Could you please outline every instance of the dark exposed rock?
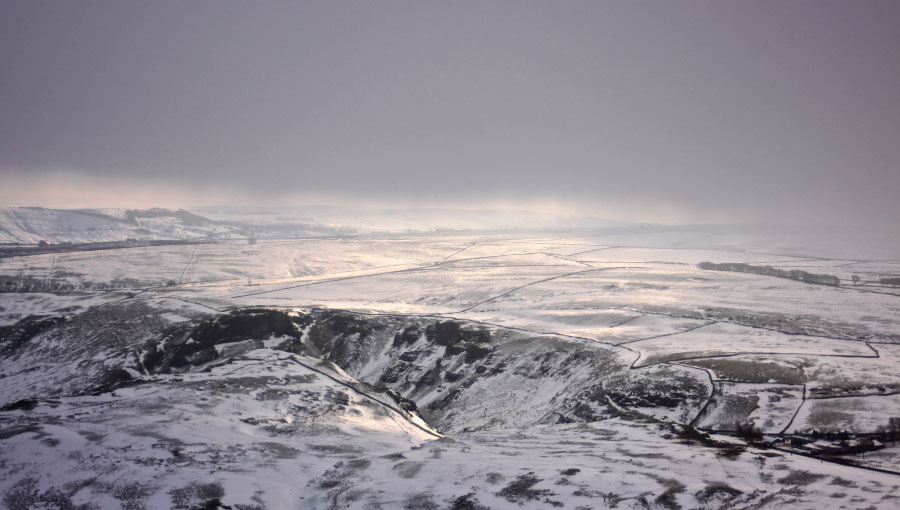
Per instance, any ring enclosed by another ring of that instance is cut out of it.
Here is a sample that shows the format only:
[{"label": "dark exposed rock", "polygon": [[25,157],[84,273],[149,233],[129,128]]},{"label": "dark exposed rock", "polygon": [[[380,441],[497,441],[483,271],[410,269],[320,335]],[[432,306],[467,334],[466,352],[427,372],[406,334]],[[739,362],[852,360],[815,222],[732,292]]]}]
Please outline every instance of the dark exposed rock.
[{"label": "dark exposed rock", "polygon": [[407,351],[399,356],[399,360],[406,362],[412,362],[418,359],[425,351]]},{"label": "dark exposed rock", "polygon": [[304,328],[312,324],[313,318],[310,314],[302,313],[298,313],[290,316],[291,320],[296,326],[300,328]]},{"label": "dark exposed rock", "polygon": [[42,332],[51,328],[61,322],[65,321],[64,317],[30,315],[13,325],[0,327],[0,356],[4,356],[15,351],[21,346]]},{"label": "dark exposed rock", "polygon": [[435,363],[434,367],[423,374],[422,377],[415,381],[415,391],[419,391],[427,387],[435,386],[441,382],[442,363],[439,358]]},{"label": "dark exposed rock", "polygon": [[[606,416],[597,412],[595,409],[585,402],[579,402],[570,410],[570,414],[582,421],[590,422],[597,421],[604,419]],[[569,417],[561,417],[560,423],[567,423],[572,421]]]},{"label": "dark exposed rock", "polygon": [[456,321],[442,321],[428,325],[425,331],[428,340],[438,345],[447,346],[462,343],[488,343],[491,339],[491,335],[490,331],[484,328],[474,330],[463,327],[463,323]]},{"label": "dark exposed rock", "polygon": [[308,335],[308,342],[319,351],[328,359],[338,364],[346,369],[353,366],[366,356],[366,342],[379,332],[383,332],[389,326],[383,320],[342,312],[325,311],[316,313],[315,320],[310,329]]},{"label": "dark exposed rock", "polygon": [[298,337],[288,337],[283,341],[271,347],[271,348],[295,354],[308,354],[308,350]]},{"label": "dark exposed rock", "polygon": [[[211,362],[220,356],[215,346],[245,340],[262,340],[274,337],[287,337],[280,345],[287,352],[302,353],[302,345],[299,340],[300,334],[297,326],[298,320],[284,311],[267,309],[241,309],[206,320],[191,329],[183,325],[172,328],[165,336],[161,342],[154,341],[149,343],[143,355],[143,365],[148,371],[164,373],[189,366],[196,366]],[[261,343],[252,343],[247,348],[263,347]],[[304,319],[300,318],[298,322],[302,323]]]},{"label": "dark exposed rock", "polygon": [[418,325],[413,325],[400,330],[395,335],[393,341],[393,347],[398,348],[405,345],[412,345],[421,337],[422,331]]},{"label": "dark exposed rock", "polygon": [[99,379],[97,391],[110,391],[115,388],[132,380],[133,378],[129,372],[122,368],[113,368],[103,373]]},{"label": "dark exposed rock", "polygon": [[480,359],[484,358],[491,352],[492,348],[489,346],[482,344],[475,344],[474,343],[466,345],[465,350],[466,353],[465,360],[466,363],[472,363]]},{"label": "dark exposed rock", "polygon": [[466,351],[466,346],[463,344],[452,344],[446,346],[445,351],[443,357],[451,357],[462,353]]},{"label": "dark exposed rock", "polygon": [[34,399],[23,399],[0,407],[0,411],[12,411],[17,410],[30,411],[34,409],[38,404],[38,400]]},{"label": "dark exposed rock", "polygon": [[246,339],[262,339],[272,336],[288,336],[299,337],[299,333],[291,317],[285,312],[279,310],[263,309],[244,309],[225,314],[199,324],[191,334],[196,344],[200,345],[197,350],[217,344]]},{"label": "dark exposed rock", "polygon": [[401,362],[393,365],[383,372],[378,380],[378,384],[385,385],[391,385],[399,383],[403,378],[405,381],[405,377],[409,372],[410,363]]},{"label": "dark exposed rock", "polygon": [[459,380],[464,377],[464,373],[456,373],[448,371],[449,372],[445,372],[444,377],[448,382],[455,382]]}]

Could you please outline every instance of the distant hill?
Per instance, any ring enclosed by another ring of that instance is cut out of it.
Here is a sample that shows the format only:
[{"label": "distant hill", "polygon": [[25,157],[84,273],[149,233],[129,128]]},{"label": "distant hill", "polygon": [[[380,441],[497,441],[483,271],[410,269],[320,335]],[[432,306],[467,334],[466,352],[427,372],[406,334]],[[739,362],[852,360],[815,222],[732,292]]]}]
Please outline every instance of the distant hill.
[{"label": "distant hill", "polygon": [[247,235],[245,225],[210,220],[182,209],[174,210],[156,208],[144,210],[102,209],[87,209],[65,210],[34,207],[0,207],[0,243],[8,244],[12,243],[35,244],[44,241],[50,243],[73,243],[119,241],[127,239],[178,239],[225,238]]},{"label": "distant hill", "polygon": [[195,208],[198,214],[182,209],[51,209],[39,207],[0,207],[0,244],[87,243],[139,240],[189,240],[243,238],[285,238],[402,233],[519,232],[524,231],[641,228],[641,225],[584,217],[575,217],[531,211],[513,210],[422,209],[387,209],[357,206],[347,207],[318,206],[270,207],[221,206]]}]

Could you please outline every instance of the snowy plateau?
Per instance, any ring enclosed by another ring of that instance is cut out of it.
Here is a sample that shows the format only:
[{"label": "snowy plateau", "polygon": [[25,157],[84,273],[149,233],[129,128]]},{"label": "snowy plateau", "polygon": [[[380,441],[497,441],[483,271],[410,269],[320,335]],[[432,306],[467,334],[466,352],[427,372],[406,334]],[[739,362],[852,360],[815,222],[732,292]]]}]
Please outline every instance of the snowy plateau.
[{"label": "snowy plateau", "polygon": [[[276,211],[218,208],[185,211],[0,208],[0,509],[518,509],[523,508],[620,509],[894,509],[900,498],[900,288],[888,283],[900,274],[898,251],[830,232],[708,226],[661,226],[528,216],[529,229],[515,229],[508,214],[480,220],[476,210],[464,214],[457,229],[433,221],[447,212],[389,212],[378,215],[322,209]],[[774,268],[791,278],[756,272],[700,269],[701,262]],[[838,284],[809,283],[801,274],[830,275]]]}]

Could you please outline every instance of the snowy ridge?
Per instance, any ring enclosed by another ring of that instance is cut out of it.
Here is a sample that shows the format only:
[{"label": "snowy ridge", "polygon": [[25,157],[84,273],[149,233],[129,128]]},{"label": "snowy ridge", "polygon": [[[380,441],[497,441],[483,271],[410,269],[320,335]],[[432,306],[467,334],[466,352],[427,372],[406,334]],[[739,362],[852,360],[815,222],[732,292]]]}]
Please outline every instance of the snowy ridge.
[{"label": "snowy ridge", "polygon": [[151,209],[142,211],[130,210],[64,210],[24,207],[0,207],[0,244],[20,243],[25,244],[36,244],[41,241],[49,243],[78,243],[120,241],[128,239],[190,239],[232,237],[242,235],[243,229],[236,225],[220,224],[182,210]]}]

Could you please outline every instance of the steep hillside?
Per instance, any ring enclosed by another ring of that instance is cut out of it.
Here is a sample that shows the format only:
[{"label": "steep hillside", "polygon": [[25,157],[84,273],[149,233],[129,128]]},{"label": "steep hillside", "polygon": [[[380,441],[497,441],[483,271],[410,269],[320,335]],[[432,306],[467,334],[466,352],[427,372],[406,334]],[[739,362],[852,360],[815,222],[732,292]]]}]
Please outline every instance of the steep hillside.
[{"label": "steep hillside", "polygon": [[360,380],[391,388],[417,403],[428,420],[443,431],[462,432],[547,424],[596,421],[619,415],[624,411],[646,414],[687,424],[699,412],[711,390],[704,371],[668,366],[633,372],[628,369],[634,358],[634,352],[586,340],[556,335],[536,335],[503,328],[489,328],[462,321],[372,317],[339,312],[314,313],[307,344],[314,346],[323,357],[337,363]]}]

